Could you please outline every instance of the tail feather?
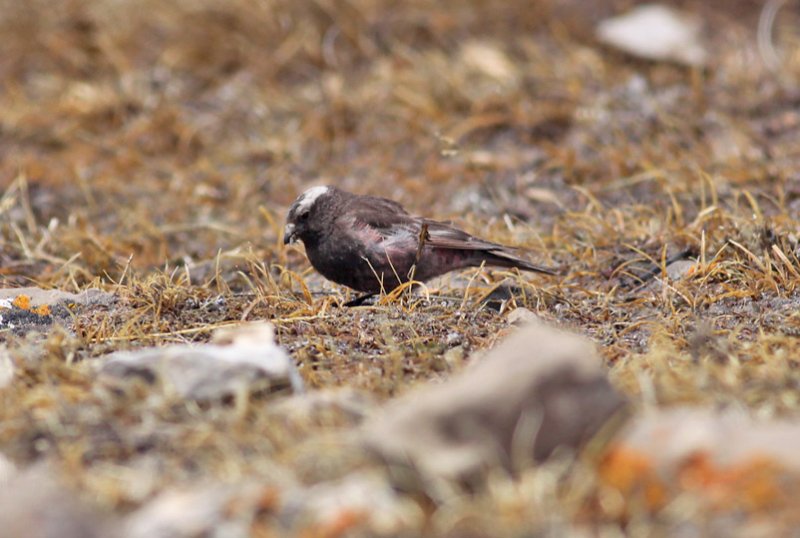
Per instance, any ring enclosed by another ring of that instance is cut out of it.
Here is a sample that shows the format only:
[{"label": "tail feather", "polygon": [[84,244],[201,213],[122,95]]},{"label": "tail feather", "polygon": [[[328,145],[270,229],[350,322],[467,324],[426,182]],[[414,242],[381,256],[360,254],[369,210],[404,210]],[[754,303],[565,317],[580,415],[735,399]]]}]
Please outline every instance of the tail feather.
[{"label": "tail feather", "polygon": [[540,266],[532,263],[524,259],[509,251],[503,250],[494,250],[486,253],[482,260],[488,265],[493,265],[501,267],[514,268],[521,270],[540,273],[555,276],[559,274],[557,270]]}]

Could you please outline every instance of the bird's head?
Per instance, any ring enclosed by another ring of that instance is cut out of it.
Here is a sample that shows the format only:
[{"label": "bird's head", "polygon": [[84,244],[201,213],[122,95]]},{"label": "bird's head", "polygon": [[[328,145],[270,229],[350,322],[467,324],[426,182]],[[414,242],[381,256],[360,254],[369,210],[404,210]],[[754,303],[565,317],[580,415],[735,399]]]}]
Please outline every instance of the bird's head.
[{"label": "bird's head", "polygon": [[336,189],[330,186],[316,186],[307,190],[298,197],[291,206],[287,216],[283,240],[284,244],[289,244],[299,239],[306,243],[323,233],[330,223],[324,217],[323,213]]}]

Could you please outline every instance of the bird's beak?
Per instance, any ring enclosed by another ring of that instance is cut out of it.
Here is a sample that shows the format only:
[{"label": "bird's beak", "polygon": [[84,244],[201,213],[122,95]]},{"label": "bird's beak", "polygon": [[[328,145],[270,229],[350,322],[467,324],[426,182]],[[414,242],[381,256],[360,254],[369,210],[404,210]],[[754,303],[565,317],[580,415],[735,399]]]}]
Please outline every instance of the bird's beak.
[{"label": "bird's beak", "polygon": [[296,233],[294,224],[289,223],[285,225],[283,240],[284,245],[292,243],[296,240]]}]

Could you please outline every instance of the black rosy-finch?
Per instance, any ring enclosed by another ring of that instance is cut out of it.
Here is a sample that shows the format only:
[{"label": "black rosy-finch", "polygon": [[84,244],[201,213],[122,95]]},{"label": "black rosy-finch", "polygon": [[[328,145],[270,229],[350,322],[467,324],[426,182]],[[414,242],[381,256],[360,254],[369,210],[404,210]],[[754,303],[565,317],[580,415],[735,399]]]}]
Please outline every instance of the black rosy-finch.
[{"label": "black rosy-finch", "polygon": [[307,190],[296,199],[289,209],[283,241],[285,245],[298,239],[303,241],[308,258],[315,269],[329,280],[368,294],[390,291],[408,280],[424,281],[454,270],[485,265],[503,267],[554,275],[553,270],[535,265],[517,255],[514,249],[475,237],[448,224],[411,215],[397,202],[384,198],[350,193],[333,186],[316,186]]}]

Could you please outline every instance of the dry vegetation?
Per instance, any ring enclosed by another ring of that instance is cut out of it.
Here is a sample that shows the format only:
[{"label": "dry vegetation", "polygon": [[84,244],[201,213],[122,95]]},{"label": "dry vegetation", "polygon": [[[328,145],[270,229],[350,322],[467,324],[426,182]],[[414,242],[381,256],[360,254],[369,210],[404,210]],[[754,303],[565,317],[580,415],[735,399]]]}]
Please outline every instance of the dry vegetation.
[{"label": "dry vegetation", "polygon": [[[0,6],[0,280],[4,287],[31,285],[76,291],[95,286],[117,294],[116,306],[79,312],[71,330],[51,330],[42,348],[31,335],[0,334],[18,357],[37,349],[41,359],[0,394],[0,451],[20,465],[48,459],[62,467],[80,494],[110,513],[125,514],[170,485],[202,479],[281,481],[275,476],[289,472],[310,484],[368,465],[327,435],[343,426],[342,420],[293,423],[256,401],[247,409],[198,409],[173,400],[158,405],[136,393],[111,398],[92,389],[87,362],[112,349],[206,340],[213,328],[243,320],[271,320],[309,387],[355,386],[382,401],[420,380],[439,379],[462,366],[463,358],[492,344],[507,326],[506,313],[516,305],[589,335],[599,343],[615,384],[640,407],[693,403],[746,408],[761,417],[798,414],[800,206],[800,39],[796,6],[782,9],[774,35],[783,59],[777,71],[766,67],[755,45],[760,2],[680,2],[681,7],[704,17],[711,62],[704,71],[631,59],[595,43],[592,22],[629,3],[345,0],[290,1],[1,1]],[[453,220],[494,240],[526,247],[537,261],[565,268],[563,278],[531,277],[496,271],[468,272],[430,284],[429,295],[391,297],[370,308],[340,308],[349,292],[325,282],[310,269],[301,249],[280,244],[285,209],[301,190],[320,181],[397,199],[415,212]],[[484,491],[424,510],[404,528],[409,534],[506,535],[570,524],[649,530],[676,523],[676,510],[628,518],[594,500],[599,487],[592,469],[555,462],[512,480],[500,477]],[[698,260],[682,279],[665,279],[667,263],[675,257]],[[277,528],[266,502],[252,532],[266,537]]]}]

